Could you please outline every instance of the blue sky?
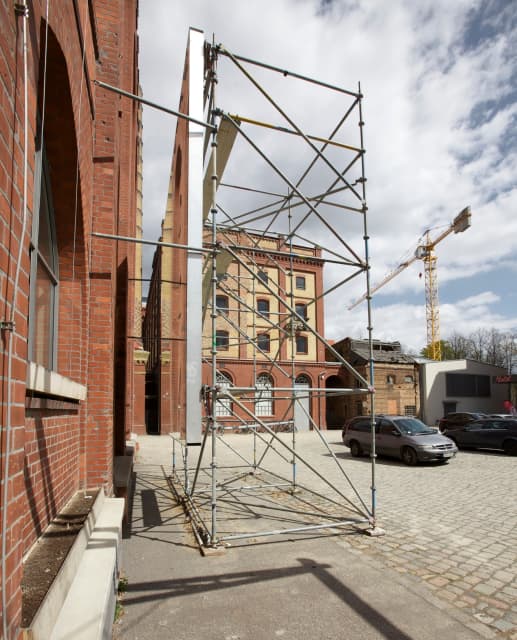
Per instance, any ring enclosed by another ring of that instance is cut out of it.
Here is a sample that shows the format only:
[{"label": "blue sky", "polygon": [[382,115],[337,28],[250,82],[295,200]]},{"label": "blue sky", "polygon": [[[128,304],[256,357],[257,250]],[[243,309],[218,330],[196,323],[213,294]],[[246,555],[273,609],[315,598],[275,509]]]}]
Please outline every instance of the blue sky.
[{"label": "blue sky", "polygon": [[[200,1],[156,0],[140,4],[140,70],[144,96],[173,109],[177,108],[188,26],[196,27],[238,53],[355,90],[360,80],[364,99],[367,190],[372,283],[378,282],[415,248],[422,233],[430,227],[436,235],[468,204],[472,210],[472,227],[462,234],[449,236],[437,246],[441,336],[445,338],[455,331],[466,335],[482,327],[517,332],[517,214],[517,5],[514,1],[446,0],[390,0],[325,0]],[[374,333],[377,338],[401,341],[409,350],[418,351],[425,345],[425,301],[421,262],[416,262],[378,292],[374,299]],[[175,124],[175,118],[144,109],[144,236],[157,240],[165,206]],[[326,312],[326,335],[333,339],[366,336],[365,305],[348,312],[348,307],[365,289],[358,280],[330,300]],[[300,104],[312,97],[298,95]]]}]

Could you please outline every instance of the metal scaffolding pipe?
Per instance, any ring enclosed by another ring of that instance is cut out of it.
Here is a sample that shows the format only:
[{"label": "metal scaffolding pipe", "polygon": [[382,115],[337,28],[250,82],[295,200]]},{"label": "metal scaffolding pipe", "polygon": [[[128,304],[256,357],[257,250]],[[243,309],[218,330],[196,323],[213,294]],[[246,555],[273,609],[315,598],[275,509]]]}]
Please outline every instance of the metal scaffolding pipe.
[{"label": "metal scaffolding pipe", "polygon": [[276,535],[299,533],[310,531],[321,530],[333,528],[337,528],[343,526],[347,526],[351,524],[369,524],[369,519],[355,519],[351,518],[349,519],[343,520],[331,523],[325,523],[305,526],[287,529],[279,529],[263,532],[259,532],[239,534],[224,536],[220,538],[220,542],[243,539]]},{"label": "metal scaffolding pipe", "polygon": [[136,95],[98,80],[94,80],[93,83],[98,86],[107,90],[114,92],[151,107],[164,112],[200,125],[210,130],[214,128],[214,125],[205,122],[192,117],[185,114],[168,108],[145,99],[141,96]]},{"label": "metal scaffolding pipe", "polygon": [[204,254],[210,253],[211,249],[200,247],[195,247],[187,245],[157,241],[144,240],[144,239],[96,232],[92,232],[91,235],[95,237],[135,243],[162,247],[179,249]]},{"label": "metal scaffolding pipe", "polygon": [[356,93],[334,85],[306,76],[259,61],[236,54],[230,54],[221,43],[217,47],[218,51],[223,55],[234,58],[241,61],[273,71],[280,73],[285,77],[289,76],[298,79],[329,89],[357,98],[361,97],[361,94]]}]

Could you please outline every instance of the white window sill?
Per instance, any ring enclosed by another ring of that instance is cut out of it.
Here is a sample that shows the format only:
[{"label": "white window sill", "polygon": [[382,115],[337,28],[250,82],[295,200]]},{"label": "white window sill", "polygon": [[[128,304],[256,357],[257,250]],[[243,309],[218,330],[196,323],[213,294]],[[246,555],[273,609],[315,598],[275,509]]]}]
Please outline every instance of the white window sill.
[{"label": "white window sill", "polygon": [[33,362],[29,362],[26,386],[29,391],[37,392],[74,400],[85,400],[87,392],[86,386],[80,384],[55,372],[47,370],[44,367]]}]

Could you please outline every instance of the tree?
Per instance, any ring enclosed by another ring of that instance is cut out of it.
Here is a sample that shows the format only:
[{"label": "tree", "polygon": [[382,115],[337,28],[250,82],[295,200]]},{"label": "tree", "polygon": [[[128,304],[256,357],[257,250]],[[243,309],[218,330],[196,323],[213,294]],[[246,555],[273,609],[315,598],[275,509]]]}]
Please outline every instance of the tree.
[{"label": "tree", "polygon": [[[470,359],[506,368],[507,372],[512,372],[512,362],[517,352],[517,334],[513,332],[502,332],[494,328],[490,329],[480,328],[467,337],[455,332],[446,340],[440,340],[442,360]],[[432,349],[428,346],[421,351],[421,355],[429,358]]]},{"label": "tree", "polygon": [[[440,344],[441,354],[442,360],[448,360],[455,359],[453,352],[449,343],[445,340],[440,340]],[[421,355],[427,358],[432,359],[431,355],[433,351],[431,344],[421,350]]]},{"label": "tree", "polygon": [[464,359],[468,357],[472,352],[472,344],[470,339],[463,336],[455,332],[451,336],[448,340],[449,345],[451,349],[451,359]]}]

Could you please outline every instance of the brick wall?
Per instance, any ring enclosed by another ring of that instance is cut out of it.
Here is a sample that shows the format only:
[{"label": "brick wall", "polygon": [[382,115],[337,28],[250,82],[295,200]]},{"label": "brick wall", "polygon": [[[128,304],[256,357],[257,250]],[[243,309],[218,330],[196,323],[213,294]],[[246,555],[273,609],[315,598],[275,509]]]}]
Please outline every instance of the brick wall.
[{"label": "brick wall", "polygon": [[[46,1],[33,0],[27,22],[28,79],[27,224],[19,262],[18,258],[23,216],[24,132],[23,16],[14,14],[14,3],[0,0],[0,320],[11,319],[15,270],[20,264],[18,292],[16,296],[13,332],[3,330],[0,343],[0,369],[2,514],[6,513],[5,566],[1,587],[5,587],[7,640],[18,637],[21,601],[22,558],[73,494],[81,488],[101,486],[111,493],[113,452],[122,446],[132,421],[134,343],[126,338],[134,326],[134,294],[127,278],[135,273],[134,249],[109,240],[91,239],[91,230],[135,236],[137,159],[138,107],[132,102],[94,86],[95,77],[136,93],[139,79],[135,67],[137,0],[82,1],[54,0],[50,7],[48,31],[44,19]],[[59,259],[58,331],[54,372],[87,390],[86,399],[56,397],[26,384],[28,367],[29,247],[35,201],[37,139],[43,127]],[[114,398],[113,380],[123,380],[120,397]],[[47,76],[43,77],[43,53],[47,49]],[[115,425],[113,406],[122,409]],[[12,359],[8,359],[8,344],[12,344]],[[10,423],[9,444],[6,439],[8,418]]]}]

